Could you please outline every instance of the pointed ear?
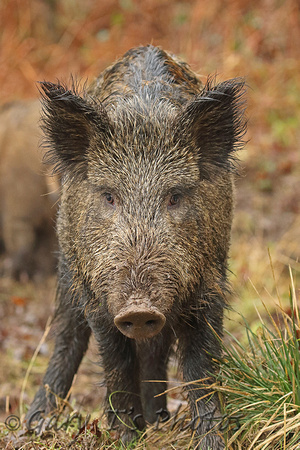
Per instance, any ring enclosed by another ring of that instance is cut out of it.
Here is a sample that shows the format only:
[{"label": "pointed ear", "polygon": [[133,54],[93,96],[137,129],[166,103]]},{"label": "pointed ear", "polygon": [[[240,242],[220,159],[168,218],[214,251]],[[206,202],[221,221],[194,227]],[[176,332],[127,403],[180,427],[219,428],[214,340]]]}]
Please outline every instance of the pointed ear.
[{"label": "pointed ear", "polygon": [[232,79],[214,86],[213,87],[210,79],[202,92],[187,105],[182,117],[183,123],[196,146],[198,152],[201,176],[204,178],[210,178],[213,173],[215,167],[219,167],[228,170],[234,170],[235,151],[242,147],[244,143],[242,139],[246,131],[246,121],[244,117],[245,103],[244,99],[245,93],[245,82],[241,79]]},{"label": "pointed ear", "polygon": [[68,90],[64,85],[47,82],[41,82],[40,87],[42,95],[43,114],[42,117],[42,127],[45,137],[45,146],[47,150],[45,157],[45,162],[54,166],[54,173],[75,173],[85,176],[87,169],[87,154],[91,140],[97,132],[102,132],[108,124],[108,118],[104,109],[101,104],[96,103],[93,105],[78,95],[73,82],[73,90]]}]

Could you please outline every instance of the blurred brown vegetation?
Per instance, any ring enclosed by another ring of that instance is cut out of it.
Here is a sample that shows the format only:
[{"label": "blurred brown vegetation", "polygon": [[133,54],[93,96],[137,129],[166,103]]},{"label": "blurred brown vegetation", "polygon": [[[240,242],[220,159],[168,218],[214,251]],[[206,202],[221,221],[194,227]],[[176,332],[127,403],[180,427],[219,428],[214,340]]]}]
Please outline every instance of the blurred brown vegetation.
[{"label": "blurred brown vegetation", "polygon": [[[37,95],[36,81],[57,78],[68,79],[71,73],[90,80],[109,64],[131,47],[148,43],[158,45],[185,58],[197,72],[206,75],[217,72],[222,78],[245,76],[252,90],[249,105],[250,127],[258,134],[273,127],[275,150],[285,145],[293,143],[299,118],[299,103],[300,81],[298,76],[300,63],[299,53],[300,31],[300,5],[298,0],[261,0],[254,2],[250,0],[212,0],[208,1],[194,0],[177,1],[173,0],[87,0],[83,2],[79,0],[2,0],[0,8],[0,42],[1,52],[0,95],[2,101]],[[287,128],[281,135],[280,126]]]},{"label": "blurred brown vegetation", "polygon": [[[247,163],[248,173],[255,172],[254,181],[259,189],[265,192],[273,189],[278,177],[291,173],[299,162],[300,82],[299,74],[300,68],[300,5],[298,0],[261,0],[254,2],[250,0],[181,0],[84,0],[2,0],[0,4],[0,101],[38,96],[37,81],[42,80],[69,79],[71,73],[79,78],[91,80],[108,65],[130,48],[141,44],[152,43],[180,55],[205,79],[208,74],[215,73],[222,79],[244,75],[250,88],[248,106],[250,144],[242,157]],[[290,207],[299,212],[299,202],[294,198],[289,198]]]}]

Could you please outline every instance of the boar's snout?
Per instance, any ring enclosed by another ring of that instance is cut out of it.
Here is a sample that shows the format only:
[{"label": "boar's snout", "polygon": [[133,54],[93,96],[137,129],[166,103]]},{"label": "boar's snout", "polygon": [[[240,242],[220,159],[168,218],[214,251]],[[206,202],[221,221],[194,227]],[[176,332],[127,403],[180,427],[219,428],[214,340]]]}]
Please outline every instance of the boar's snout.
[{"label": "boar's snout", "polygon": [[165,316],[155,308],[139,307],[135,305],[127,308],[122,311],[115,317],[114,322],[117,327],[123,334],[129,338],[136,339],[141,339],[150,338],[154,336],[160,332],[164,325],[166,320]]}]

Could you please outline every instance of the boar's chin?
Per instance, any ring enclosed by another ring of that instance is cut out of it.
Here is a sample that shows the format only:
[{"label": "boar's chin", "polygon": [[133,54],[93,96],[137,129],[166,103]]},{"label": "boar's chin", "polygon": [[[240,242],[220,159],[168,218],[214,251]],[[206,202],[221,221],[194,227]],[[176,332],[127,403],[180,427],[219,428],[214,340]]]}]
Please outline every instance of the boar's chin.
[{"label": "boar's chin", "polygon": [[165,324],[166,320],[165,316],[154,307],[150,307],[133,305],[121,310],[114,320],[114,323],[122,334],[129,338],[138,340],[150,338],[156,335],[161,331]]}]

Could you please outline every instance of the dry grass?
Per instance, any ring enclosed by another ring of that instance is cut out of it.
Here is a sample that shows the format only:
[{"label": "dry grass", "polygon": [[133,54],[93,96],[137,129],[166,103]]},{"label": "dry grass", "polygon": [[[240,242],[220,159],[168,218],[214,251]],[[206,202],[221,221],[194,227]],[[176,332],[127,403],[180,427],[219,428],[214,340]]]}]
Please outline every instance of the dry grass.
[{"label": "dry grass", "polygon": [[300,424],[300,359],[299,342],[300,330],[299,307],[296,296],[296,291],[292,274],[290,269],[290,307],[283,306],[280,296],[276,298],[276,309],[272,314],[261,299],[265,312],[264,317],[258,312],[259,326],[254,329],[243,319],[247,337],[245,345],[231,335],[231,343],[224,347],[224,354],[220,376],[222,383],[218,388],[225,396],[225,402],[224,413],[229,417],[238,417],[240,426],[233,432],[229,433],[228,448],[242,448],[262,450],[271,449],[294,449],[299,448]]}]

